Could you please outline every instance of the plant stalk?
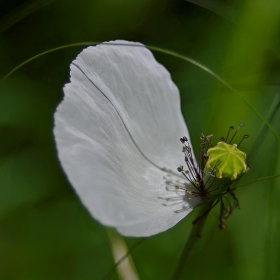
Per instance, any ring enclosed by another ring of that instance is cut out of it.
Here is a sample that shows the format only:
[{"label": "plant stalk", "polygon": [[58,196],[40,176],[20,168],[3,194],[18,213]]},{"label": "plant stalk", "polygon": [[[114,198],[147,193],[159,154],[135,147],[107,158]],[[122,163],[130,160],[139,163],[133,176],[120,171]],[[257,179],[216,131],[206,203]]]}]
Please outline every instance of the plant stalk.
[{"label": "plant stalk", "polygon": [[196,219],[194,220],[192,229],[186,242],[182,252],[178,263],[173,275],[172,280],[176,280],[180,278],[181,275],[183,270],[189,259],[193,254],[202,236],[202,232],[207,220],[208,216],[209,213],[212,206],[213,202],[209,202],[211,203],[206,203],[202,204],[199,208],[198,214]]}]

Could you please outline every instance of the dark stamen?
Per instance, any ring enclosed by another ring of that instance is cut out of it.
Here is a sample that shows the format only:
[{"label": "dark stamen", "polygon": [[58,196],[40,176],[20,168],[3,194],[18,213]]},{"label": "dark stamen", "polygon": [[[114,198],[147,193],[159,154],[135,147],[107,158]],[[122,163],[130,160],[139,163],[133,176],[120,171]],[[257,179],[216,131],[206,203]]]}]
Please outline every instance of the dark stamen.
[{"label": "dark stamen", "polygon": [[[228,214],[227,208],[229,207],[226,207],[222,196],[221,201],[220,206],[221,204],[220,211],[220,215],[219,220],[220,218],[220,226],[219,224],[220,229],[225,229],[226,227],[224,223],[226,218],[227,218]],[[228,202],[229,204],[229,201]],[[230,204],[229,205],[230,207]]]},{"label": "dark stamen", "polygon": [[231,131],[234,129],[234,126],[230,126],[229,129],[225,142],[227,142],[230,132]]},{"label": "dark stamen", "polygon": [[213,134],[209,135],[206,137],[206,139],[208,143],[207,149],[211,148],[212,146],[212,140]]},{"label": "dark stamen", "polygon": [[233,140],[238,131],[239,131],[240,127],[244,126],[244,124],[243,123],[239,124],[239,125],[234,134],[229,143],[230,145]]},{"label": "dark stamen", "polygon": [[211,175],[214,175],[215,173],[214,174],[216,166],[220,164],[221,162],[222,161],[218,160],[211,172],[209,177],[208,178],[205,184],[205,186],[206,186],[210,179],[212,177],[213,179],[209,186],[206,188],[206,191],[208,191],[208,190],[213,184],[216,178],[216,176],[213,177]]},{"label": "dark stamen", "polygon": [[187,165],[190,172],[189,174],[191,175],[190,178],[192,177],[192,178],[194,182],[196,181],[195,170],[195,169],[188,158],[187,154],[185,157],[185,161]]},{"label": "dark stamen", "polygon": [[[181,174],[194,186],[195,186],[195,182],[194,181],[193,182],[191,178],[187,176],[188,173],[181,172],[183,173]],[[198,187],[197,189],[199,190]]]},{"label": "dark stamen", "polygon": [[229,193],[232,197],[234,201],[235,205],[235,208],[236,206],[239,210],[240,208],[239,202],[234,192],[229,190]]},{"label": "dark stamen", "polygon": [[237,146],[238,147],[239,147],[243,140],[248,138],[250,136],[247,134],[243,136],[241,140]]},{"label": "dark stamen", "polygon": [[199,154],[198,152],[199,157],[197,163],[197,168],[200,172],[201,174],[199,175],[203,176],[202,171],[203,173],[204,165],[204,159],[203,155],[205,150],[205,142],[202,142],[199,148]]},{"label": "dark stamen", "polygon": [[185,154],[185,161],[188,166],[188,168],[194,180],[195,182],[196,180],[196,175],[195,177],[196,171],[196,167],[195,169],[194,163],[192,157],[191,149],[189,145],[187,148],[186,146],[186,152],[184,152]]},{"label": "dark stamen", "polygon": [[189,178],[187,177],[186,173],[182,172],[183,176],[196,188],[199,192],[200,194],[201,192],[201,190],[196,186],[195,182],[194,182]]},{"label": "dark stamen", "polygon": [[[233,184],[235,182],[243,177],[250,169],[251,168],[249,164],[247,162],[247,168],[245,172],[240,175],[234,180],[226,184],[212,190],[207,193],[211,193],[222,188],[223,187],[229,186]],[[231,187],[229,187],[226,192],[221,194],[223,195],[229,193],[229,190],[234,190],[229,188]]]}]

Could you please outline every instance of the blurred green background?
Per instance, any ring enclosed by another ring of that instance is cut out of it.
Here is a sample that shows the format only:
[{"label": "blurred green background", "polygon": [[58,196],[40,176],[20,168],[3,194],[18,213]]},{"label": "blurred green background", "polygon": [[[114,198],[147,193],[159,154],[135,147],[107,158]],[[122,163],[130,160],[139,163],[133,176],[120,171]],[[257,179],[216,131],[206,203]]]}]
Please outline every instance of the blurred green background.
[{"label": "blurred green background", "polygon": [[[201,68],[175,57],[154,51],[156,57],[170,72],[181,93],[182,110],[190,131],[194,148],[198,150],[200,133],[214,133],[216,141],[226,134],[229,126],[245,122],[242,133],[251,135],[242,145],[252,169],[238,184],[242,184],[261,177],[280,173],[280,112],[279,108],[280,60],[280,0],[248,0],[244,1],[198,0],[187,1],[179,0],[87,0],[75,1],[1,0],[0,8],[0,78],[4,76],[23,61],[46,50],[72,43],[121,39],[136,41],[172,50],[188,56],[216,73],[237,91],[235,91]],[[0,275],[0,279],[15,280],[75,280],[102,279],[114,264],[109,239],[104,227],[92,219],[76,197],[58,162],[52,132],[54,111],[62,96],[62,88],[69,78],[69,65],[83,47],[71,47],[42,56],[25,65],[0,84]],[[182,279],[243,279],[247,280],[278,279],[280,272],[280,178],[275,178],[248,185],[237,191],[242,210],[236,210],[227,222],[227,230],[218,230],[218,208],[211,212],[200,246],[185,270]],[[140,279],[169,279],[190,230],[196,211],[195,211],[173,228],[144,241],[132,254]],[[129,247],[138,239],[126,238]],[[265,124],[260,115],[273,127],[274,131]],[[111,279],[118,279],[116,273]]]}]

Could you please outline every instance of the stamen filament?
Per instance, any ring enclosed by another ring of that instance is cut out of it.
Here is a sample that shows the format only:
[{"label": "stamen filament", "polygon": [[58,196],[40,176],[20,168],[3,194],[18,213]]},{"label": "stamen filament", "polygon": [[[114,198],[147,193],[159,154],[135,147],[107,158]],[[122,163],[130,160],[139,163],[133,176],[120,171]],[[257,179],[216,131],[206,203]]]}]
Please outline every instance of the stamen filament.
[{"label": "stamen filament", "polygon": [[243,140],[248,138],[250,136],[247,134],[243,136],[241,140],[237,146],[238,148],[240,146]]},{"label": "stamen filament", "polygon": [[231,139],[229,143],[230,145],[233,140],[238,131],[239,131],[240,127],[244,126],[244,124],[243,123],[239,124],[239,125]]},{"label": "stamen filament", "polygon": [[233,125],[232,127],[231,125],[228,131],[227,138],[226,136],[225,142],[227,142],[230,132],[230,131],[234,129]]}]

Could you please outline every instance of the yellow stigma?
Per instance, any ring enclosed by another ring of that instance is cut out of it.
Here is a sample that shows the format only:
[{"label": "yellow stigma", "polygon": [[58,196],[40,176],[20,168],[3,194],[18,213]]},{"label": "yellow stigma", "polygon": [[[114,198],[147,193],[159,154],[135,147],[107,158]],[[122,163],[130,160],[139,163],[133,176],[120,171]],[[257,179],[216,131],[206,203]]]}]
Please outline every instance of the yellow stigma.
[{"label": "yellow stigma", "polygon": [[224,142],[219,142],[215,147],[208,149],[207,153],[208,159],[207,163],[205,167],[207,169],[215,169],[217,179],[218,178],[230,178],[231,180],[235,180],[239,174],[247,172],[247,165],[245,161],[246,157],[246,153],[245,153],[238,149],[236,144],[231,145]]}]

